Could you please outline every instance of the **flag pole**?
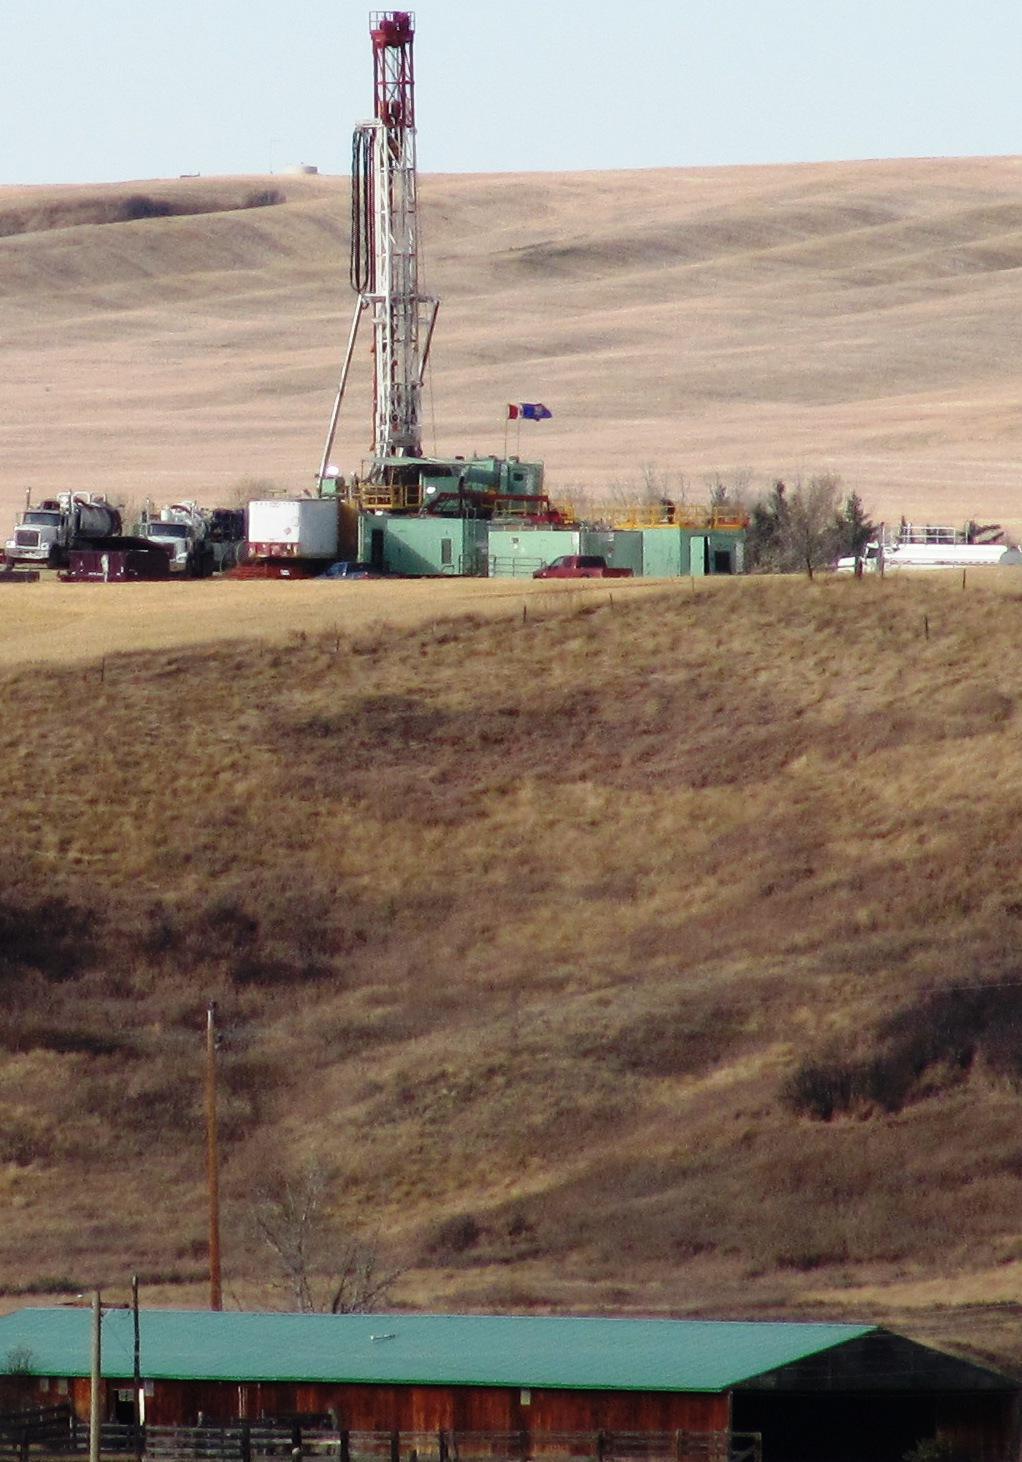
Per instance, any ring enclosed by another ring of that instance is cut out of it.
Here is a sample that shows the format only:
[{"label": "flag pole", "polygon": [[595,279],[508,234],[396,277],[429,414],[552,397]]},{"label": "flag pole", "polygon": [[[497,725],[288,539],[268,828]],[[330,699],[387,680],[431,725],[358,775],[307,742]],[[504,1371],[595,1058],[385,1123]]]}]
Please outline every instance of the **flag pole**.
[{"label": "flag pole", "polygon": [[504,423],[504,458],[507,459],[508,453],[509,421],[510,419],[508,408],[505,406]]}]

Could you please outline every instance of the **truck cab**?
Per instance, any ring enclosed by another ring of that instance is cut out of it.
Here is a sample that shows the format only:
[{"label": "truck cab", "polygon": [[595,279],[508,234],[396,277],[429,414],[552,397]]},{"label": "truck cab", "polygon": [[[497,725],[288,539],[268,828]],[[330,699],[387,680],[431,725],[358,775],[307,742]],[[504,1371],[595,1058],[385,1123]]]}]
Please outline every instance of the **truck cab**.
[{"label": "truck cab", "polygon": [[188,568],[195,540],[194,528],[185,523],[151,520],[141,524],[139,536],[143,537],[164,549],[169,557],[171,572],[185,573]]},{"label": "truck cab", "polygon": [[610,568],[604,556],[575,554],[560,556],[542,568],[533,573],[533,579],[574,578],[589,578],[632,577],[634,571],[630,568]]},{"label": "truck cab", "polygon": [[5,558],[10,563],[33,563],[46,565],[54,561],[67,542],[67,519],[57,503],[46,502],[38,507],[27,508],[19,517],[12,538],[5,543]]}]

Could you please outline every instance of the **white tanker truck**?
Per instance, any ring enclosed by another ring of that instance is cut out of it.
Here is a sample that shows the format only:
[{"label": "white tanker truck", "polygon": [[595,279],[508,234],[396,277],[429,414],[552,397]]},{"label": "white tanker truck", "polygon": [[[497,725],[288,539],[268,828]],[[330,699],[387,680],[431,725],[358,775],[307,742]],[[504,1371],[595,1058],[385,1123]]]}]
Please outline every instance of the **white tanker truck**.
[{"label": "white tanker truck", "polygon": [[63,567],[67,565],[69,550],[78,547],[102,546],[103,540],[120,535],[122,528],[121,513],[101,496],[83,493],[63,492],[34,506],[28,505],[18,518],[13,537],[5,542],[5,559],[8,564],[28,563],[46,567]]},{"label": "white tanker truck", "polygon": [[165,505],[155,517],[148,503],[137,528],[138,535],[162,547],[169,557],[171,572],[202,578],[236,565],[244,539],[244,513],[240,510],[202,508],[194,500]]}]

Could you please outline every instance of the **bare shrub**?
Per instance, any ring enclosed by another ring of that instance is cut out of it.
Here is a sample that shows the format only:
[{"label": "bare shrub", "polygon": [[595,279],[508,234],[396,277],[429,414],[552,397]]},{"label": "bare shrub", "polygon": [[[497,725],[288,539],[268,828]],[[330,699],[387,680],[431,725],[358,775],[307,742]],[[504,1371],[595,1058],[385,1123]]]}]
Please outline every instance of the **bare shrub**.
[{"label": "bare shrub", "polygon": [[446,1219],[437,1224],[427,1238],[426,1249],[429,1255],[443,1262],[462,1257],[477,1246],[483,1234],[483,1230],[475,1215],[465,1212]]},{"label": "bare shrub", "polygon": [[315,1158],[299,1167],[284,1168],[267,1176],[256,1193],[250,1217],[250,1228],[271,1256],[278,1273],[277,1284],[300,1312],[325,1311],[332,1313],[366,1312],[384,1303],[401,1270],[384,1259],[378,1244],[363,1239],[342,1227],[330,1209],[328,1193],[332,1180],[329,1170]]},{"label": "bare shrub", "polygon": [[174,211],[173,205],[166,200],[154,198],[144,194],[134,194],[124,199],[118,206],[118,221],[133,221],[170,216]]},{"label": "bare shrub", "polygon": [[94,953],[95,915],[58,895],[40,898],[29,895],[23,899],[0,896],[0,976],[31,968],[54,982],[72,977]]},{"label": "bare shrub", "polygon": [[0,1405],[9,1410],[25,1409],[35,1397],[37,1362],[33,1352],[26,1346],[14,1346],[7,1351],[0,1362]]},{"label": "bare shrub", "polygon": [[250,191],[243,199],[242,208],[254,208],[279,205],[286,202],[286,195],[279,188],[265,188]]}]

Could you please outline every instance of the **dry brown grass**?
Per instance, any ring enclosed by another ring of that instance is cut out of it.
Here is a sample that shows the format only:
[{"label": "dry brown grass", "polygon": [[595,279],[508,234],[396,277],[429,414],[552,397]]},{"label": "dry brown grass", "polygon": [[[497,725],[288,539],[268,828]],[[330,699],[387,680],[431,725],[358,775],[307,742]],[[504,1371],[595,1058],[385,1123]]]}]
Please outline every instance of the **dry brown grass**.
[{"label": "dry brown grass", "polygon": [[[1016,492],[1022,420],[1017,403],[1016,281],[1022,256],[1017,157],[550,175],[424,177],[421,192],[428,286],[444,299],[433,352],[426,447],[448,453],[504,448],[504,403],[526,397],[546,400],[556,415],[520,437],[521,452],[545,455],[553,490],[641,483],[644,463],[688,480],[690,493],[701,498],[706,474],[840,472],[878,517],[960,521],[973,515],[1022,527]],[[36,228],[2,238],[6,439],[0,469],[0,521],[22,502],[23,493],[73,485],[156,500],[229,497],[240,478],[267,478],[294,492],[312,486],[351,314],[347,284],[347,183],[323,178],[187,180],[96,188],[0,189],[0,225]],[[361,356],[336,455],[354,469],[368,450],[368,366]],[[114,224],[88,223],[142,193],[182,213]],[[282,207],[238,209],[250,193],[275,184],[288,193]]]},{"label": "dry brown grass", "polygon": [[[774,1313],[802,1308],[903,1318],[920,1333],[1016,1354],[994,1275],[1014,1276],[1019,1263],[1019,1029],[1003,1020],[993,1040],[943,1008],[959,1044],[922,1063],[892,1104],[865,1099],[827,1123],[793,1112],[785,1088],[802,1061],[865,1060],[898,1046],[905,1019],[953,986],[1018,979],[1021,724],[1013,665],[1022,612],[1016,578],[998,575],[873,582],[755,580],[541,596],[473,597],[470,586],[391,585],[393,619],[428,592],[403,623],[383,623],[369,586],[341,586],[345,604],[374,603],[371,617],[334,628],[304,585],[290,602],[252,585],[248,641],[108,656],[103,680],[77,647],[38,674],[10,662],[0,677],[0,1042],[0,1187],[8,1207],[0,1263],[9,1291],[147,1273],[153,1299],[199,1299],[203,1238],[199,1073],[204,1002],[219,999],[228,1029],[223,1088],[230,1287],[240,1302],[265,1301],[260,1262],[237,1238],[252,1178],[273,1152],[314,1153],[340,1165],[339,1211],[371,1224],[413,1263],[397,1295],[406,1302]],[[74,587],[102,613],[144,602],[115,587],[105,600]],[[944,1283],[950,1308],[911,1311],[912,1298]],[[8,589],[5,605],[52,604],[57,592]],[[448,586],[465,590],[460,615],[435,606]]]}]

